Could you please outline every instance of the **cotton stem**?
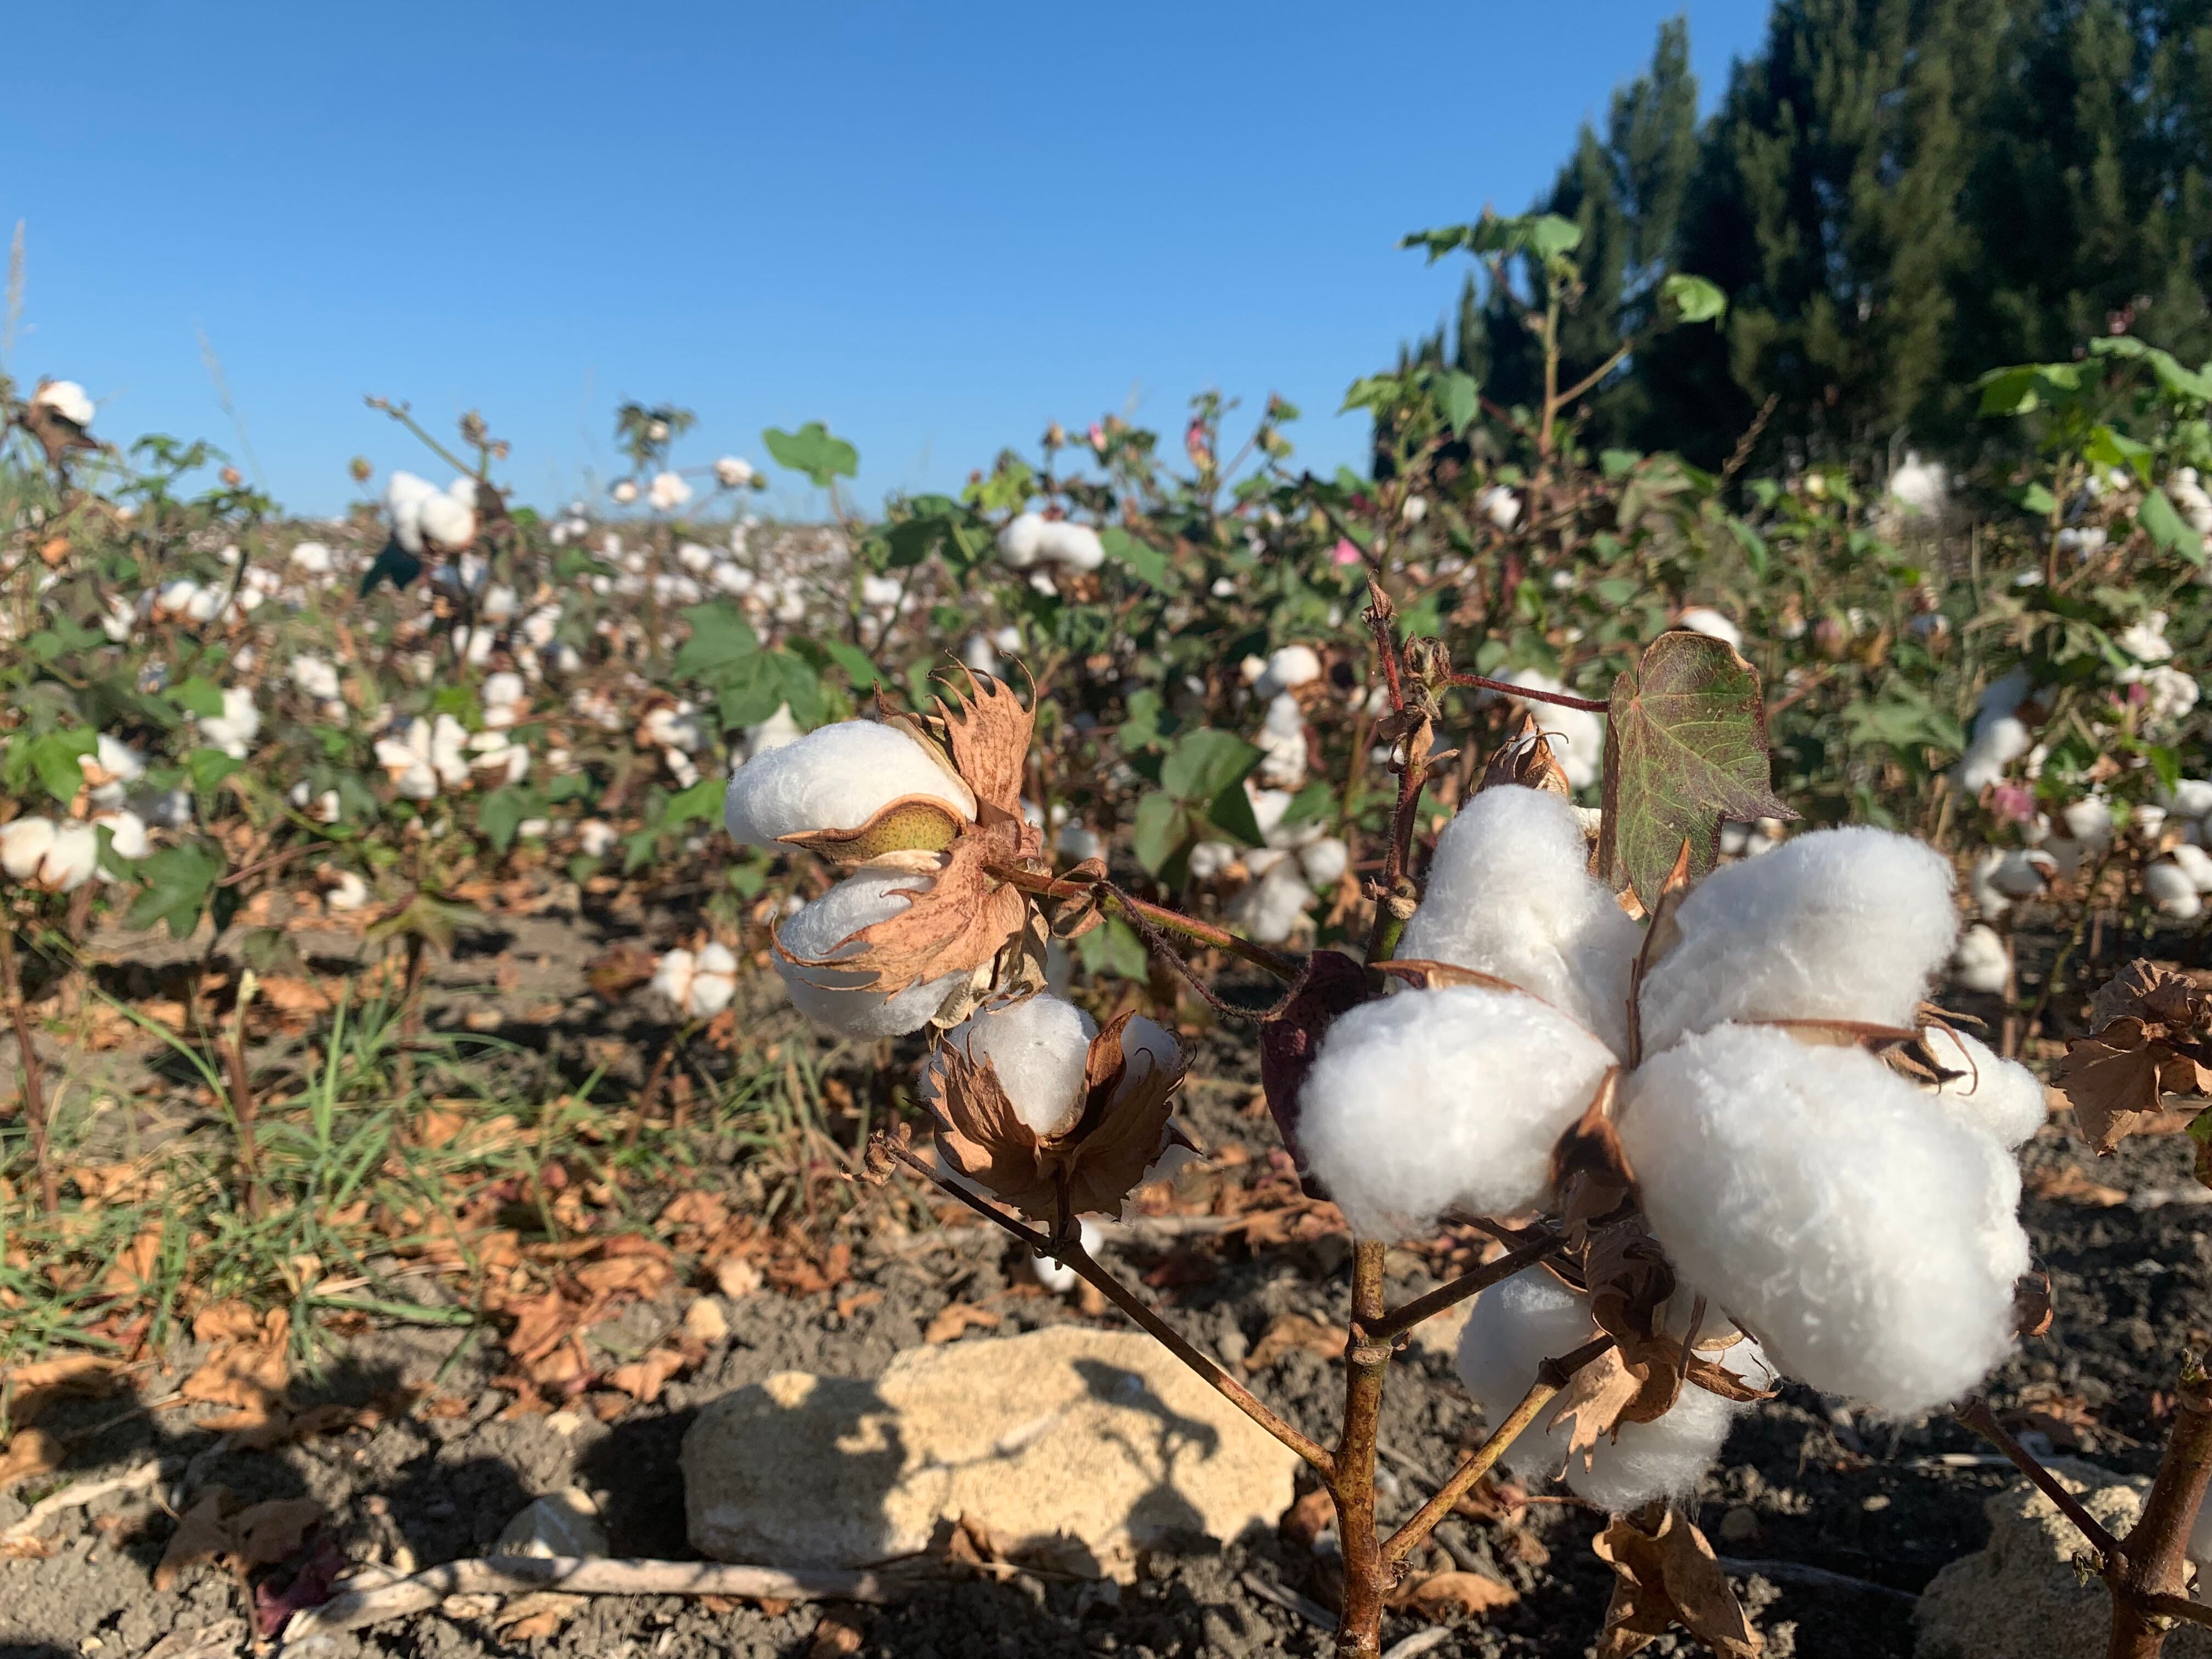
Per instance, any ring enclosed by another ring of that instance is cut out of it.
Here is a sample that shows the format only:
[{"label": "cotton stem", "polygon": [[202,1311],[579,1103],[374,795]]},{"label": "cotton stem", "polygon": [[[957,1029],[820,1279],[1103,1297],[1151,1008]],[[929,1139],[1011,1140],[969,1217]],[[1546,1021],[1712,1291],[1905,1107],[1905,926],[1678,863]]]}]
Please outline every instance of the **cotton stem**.
[{"label": "cotton stem", "polygon": [[1547,1238],[1505,1255],[1484,1266],[1443,1284],[1364,1328],[1368,1340],[1388,1343],[1398,1334],[1539,1262],[1558,1248],[1556,1240]]},{"label": "cotton stem", "polygon": [[0,992],[5,994],[19,1050],[21,1091],[43,1213],[51,1216],[59,1208],[58,1177],[50,1158],[48,1124],[34,1039],[21,988],[12,926],[0,926]]},{"label": "cotton stem", "polygon": [[1377,1340],[1365,1333],[1382,1321],[1386,1245],[1379,1240],[1360,1239],[1354,1245],[1352,1302],[1346,1358],[1346,1411],[1330,1486],[1337,1513],[1345,1583],[1336,1644],[1337,1659],[1372,1659],[1380,1652],[1381,1617],[1392,1577],[1378,1536],[1374,1478],[1380,1411],[1392,1350],[1388,1340]]}]

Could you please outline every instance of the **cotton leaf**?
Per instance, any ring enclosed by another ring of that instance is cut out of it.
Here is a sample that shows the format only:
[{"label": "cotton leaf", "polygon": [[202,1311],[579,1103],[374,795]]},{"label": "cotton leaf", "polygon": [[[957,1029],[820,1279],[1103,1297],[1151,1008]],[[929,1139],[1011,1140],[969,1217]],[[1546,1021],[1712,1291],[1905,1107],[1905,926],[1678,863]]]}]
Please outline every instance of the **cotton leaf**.
[{"label": "cotton leaf", "polygon": [[1675,1623],[1693,1633],[1723,1659],[1757,1659],[1764,1643],[1748,1620],[1705,1537],[1692,1523],[1670,1508],[1662,1517],[1655,1532],[1647,1532],[1627,1516],[1618,1517],[1592,1543],[1594,1552],[1614,1568],[1614,1592],[1595,1653],[1599,1659],[1620,1659],[1639,1651]]},{"label": "cotton leaf", "polygon": [[1755,671],[1727,643],[1692,631],[1663,633],[1645,652],[1638,670],[1617,677],[1610,697],[1610,733],[1605,750],[1604,812],[1598,855],[1599,869],[1618,885],[1632,887],[1647,908],[1656,903],[1686,838],[1690,842],[1692,879],[1714,867],[1721,822],[1798,816],[1773,793],[1760,682]]},{"label": "cotton leaf", "polygon": [[2100,1154],[2110,1153],[2146,1117],[2160,1110],[2164,1092],[2202,1093],[2212,1077],[2191,1054],[2179,1051],[2177,1044],[2196,1049],[2196,1035],[2206,1021],[2208,1000],[2188,979],[2146,961],[2137,960],[2100,990],[2091,1002],[2091,1034],[2071,1040],[2055,1080],[2072,1108],[2082,1133]]}]

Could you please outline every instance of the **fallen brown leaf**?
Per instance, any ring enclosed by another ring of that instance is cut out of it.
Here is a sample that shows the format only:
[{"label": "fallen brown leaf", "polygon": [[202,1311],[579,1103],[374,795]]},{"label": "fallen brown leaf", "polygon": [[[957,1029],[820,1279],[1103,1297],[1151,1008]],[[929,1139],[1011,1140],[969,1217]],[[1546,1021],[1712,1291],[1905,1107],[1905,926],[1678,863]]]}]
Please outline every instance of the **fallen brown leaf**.
[{"label": "fallen brown leaf", "polygon": [[2029,1173],[2025,1184],[2031,1195],[2047,1201],[2061,1201],[2097,1207],[2112,1207],[2126,1203],[2128,1195],[2124,1190],[2096,1182],[2072,1166],[2054,1169],[2046,1167]]},{"label": "fallen brown leaf", "polygon": [[1002,1321],[995,1311],[957,1301],[947,1305],[929,1323],[924,1331],[924,1341],[929,1344],[940,1344],[955,1340],[971,1328],[995,1328]]},{"label": "fallen brown leaf", "polygon": [[666,1382],[686,1366],[683,1355],[672,1348],[653,1348],[639,1359],[614,1368],[606,1374],[605,1382],[645,1404],[655,1402]]},{"label": "fallen brown leaf", "polygon": [[1617,1516],[1593,1542],[1593,1552],[1613,1567],[1617,1582],[1599,1641],[1593,1651],[1597,1659],[1623,1659],[1646,1646],[1675,1623],[1692,1632],[1724,1659],[1755,1659],[1764,1648],[1702,1533],[1682,1516],[1668,1508],[1650,1531],[1629,1516]]},{"label": "fallen brown leaf", "polygon": [[1304,1314],[1288,1313],[1275,1318],[1243,1362],[1243,1369],[1250,1374],[1271,1364],[1285,1354],[1301,1350],[1328,1359],[1342,1357],[1349,1343],[1346,1328],[1322,1322]]},{"label": "fallen brown leaf", "polygon": [[67,1453],[59,1440],[42,1428],[29,1428],[18,1431],[6,1443],[4,1452],[0,1452],[0,1486],[32,1476],[47,1474],[61,1467]]},{"label": "fallen brown leaf", "polygon": [[1401,1605],[1434,1621],[1452,1614],[1480,1616],[1515,1604],[1520,1598],[1517,1589],[1485,1574],[1462,1571],[1452,1571],[1429,1575],[1401,1589],[1398,1598]]}]

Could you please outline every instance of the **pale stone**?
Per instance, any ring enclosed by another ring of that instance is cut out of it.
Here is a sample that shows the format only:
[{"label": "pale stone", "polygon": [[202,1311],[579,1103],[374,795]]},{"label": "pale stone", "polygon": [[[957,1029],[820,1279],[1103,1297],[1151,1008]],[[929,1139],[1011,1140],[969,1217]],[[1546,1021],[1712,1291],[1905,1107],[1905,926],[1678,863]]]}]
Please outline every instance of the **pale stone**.
[{"label": "pale stone", "polygon": [[610,1549],[607,1537],[598,1518],[598,1507],[588,1493],[575,1486],[532,1500],[507,1524],[494,1547],[493,1554],[582,1558],[605,1557]]},{"label": "pale stone", "polygon": [[[1984,1510],[1991,1528],[1988,1546],[1944,1567],[1928,1584],[1917,1607],[1917,1659],[2101,1659],[2107,1650],[2111,1601],[2101,1580],[2077,1571],[2073,1559],[2088,1549],[2084,1539],[2045,1495],[2021,1480],[1986,1501]],[[2058,1460],[2052,1469],[2094,1517],[2116,1535],[2124,1534],[2139,1516],[2144,1487],[2075,1460]],[[2164,1650],[2168,1659],[2212,1659],[2212,1631],[2183,1625],[2168,1635]]]},{"label": "pale stone", "polygon": [[709,1403],[686,1434],[681,1456],[692,1545],[714,1559],[790,1566],[860,1565],[925,1548],[941,1518],[981,1521],[1004,1548],[1078,1542],[1103,1561],[1183,1533],[1230,1539],[1249,1528],[1271,1528],[1291,1500],[1297,1458],[1146,1337],[1063,1325],[1008,1339],[978,1339],[902,1352],[876,1382],[786,1371]]}]

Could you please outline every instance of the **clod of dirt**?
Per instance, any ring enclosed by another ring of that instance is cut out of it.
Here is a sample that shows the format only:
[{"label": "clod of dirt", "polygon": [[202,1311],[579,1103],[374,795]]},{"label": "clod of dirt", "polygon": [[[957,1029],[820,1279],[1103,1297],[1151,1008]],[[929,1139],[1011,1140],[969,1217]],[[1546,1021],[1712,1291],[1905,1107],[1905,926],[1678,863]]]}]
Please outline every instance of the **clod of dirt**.
[{"label": "clod of dirt", "polygon": [[941,1518],[978,1517],[1012,1547],[1079,1541],[1100,1563],[1179,1536],[1233,1539],[1248,1529],[1269,1530],[1291,1499],[1295,1457],[1145,1336],[1062,1326],[1007,1339],[976,1339],[902,1352],[874,1382],[787,1370],[707,1405],[684,1437],[682,1462],[691,1542],[710,1558],[787,1565],[854,1565],[925,1548]]},{"label": "clod of dirt", "polygon": [[[2112,1603],[2103,1583],[2076,1570],[2073,1560],[2087,1546],[2048,1498],[2021,1480],[1985,1501],[1991,1536],[1984,1549],[1948,1564],[1927,1584],[1915,1614],[1919,1631],[1915,1659],[2011,1659],[2030,1652],[2052,1659],[2098,1659],[2108,1650]],[[2062,1460],[2053,1470],[2107,1530],[2122,1537],[2138,1518],[2146,1483],[2123,1480],[2077,1460]],[[2168,1635],[2165,1651],[2170,1659],[2201,1659],[2212,1655],[2212,1631],[2182,1624]]]}]

